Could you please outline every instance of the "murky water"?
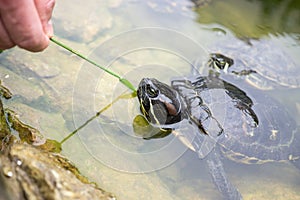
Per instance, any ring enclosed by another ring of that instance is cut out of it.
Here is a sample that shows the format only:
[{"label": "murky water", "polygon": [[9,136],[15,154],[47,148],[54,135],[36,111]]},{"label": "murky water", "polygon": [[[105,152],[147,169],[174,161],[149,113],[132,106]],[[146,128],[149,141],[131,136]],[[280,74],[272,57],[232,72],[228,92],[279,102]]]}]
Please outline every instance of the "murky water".
[{"label": "murky water", "polygon": [[[258,44],[262,41],[266,41],[288,55],[291,61],[300,69],[300,4],[296,1],[242,1],[236,0],[220,1],[216,0],[204,1],[199,8],[191,8],[195,5],[189,1],[150,0],[146,1],[128,0],[113,0],[105,1],[91,0],[87,2],[66,0],[57,2],[53,21],[57,38],[103,65],[108,67],[129,80],[136,86],[143,77],[154,77],[169,84],[173,77],[185,77],[190,75],[192,62],[202,63],[206,61],[211,50],[227,42],[234,44],[239,42]],[[139,106],[136,98],[125,98],[118,101],[98,118],[89,124],[63,145],[63,153],[74,162],[83,173],[103,188],[116,194],[119,199],[222,199],[212,181],[206,163],[174,137],[170,136],[162,139],[144,140],[134,133],[131,122],[139,112]],[[38,128],[48,137],[59,141],[123,93],[131,93],[118,80],[56,46],[52,43],[49,48],[42,53],[34,54],[17,49],[10,50],[0,55],[1,63],[0,79],[16,95],[5,104],[18,112],[22,120]],[[289,163],[269,163],[261,165],[248,165],[228,161],[225,156],[223,162],[229,179],[239,190],[245,199],[300,199],[300,171]],[[298,125],[300,120],[300,89],[296,88],[279,87],[265,92],[280,102],[294,118]],[[252,55],[271,56],[269,52],[252,52],[246,57],[255,60]],[[300,85],[300,73],[296,69],[294,77]],[[288,76],[284,74],[278,74],[278,78]]]}]

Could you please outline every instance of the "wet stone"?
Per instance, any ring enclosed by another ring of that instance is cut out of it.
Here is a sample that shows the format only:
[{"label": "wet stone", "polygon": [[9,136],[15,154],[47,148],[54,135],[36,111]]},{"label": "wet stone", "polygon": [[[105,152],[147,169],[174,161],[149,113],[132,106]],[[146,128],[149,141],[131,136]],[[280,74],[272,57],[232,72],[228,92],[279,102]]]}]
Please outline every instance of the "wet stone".
[{"label": "wet stone", "polygon": [[0,165],[1,163],[4,184],[6,190],[11,197],[11,199],[101,199],[116,199],[113,195],[98,188],[93,184],[89,183],[87,179],[79,174],[79,172],[75,166],[70,163],[67,159],[57,154],[53,154],[39,150],[31,145],[25,144],[13,144],[8,152],[8,156],[1,154],[0,157]]},{"label": "wet stone", "polygon": [[50,152],[61,152],[60,143],[53,140],[46,140],[38,130],[25,124],[18,119],[16,113],[7,109],[3,109],[1,98],[0,99],[0,137],[1,141],[0,145],[0,198],[17,200],[34,199],[38,200],[51,199],[59,200],[78,199],[98,199],[102,200],[115,199],[113,195],[105,191],[88,181],[86,177],[82,176],[76,167],[66,158],[56,153]]}]

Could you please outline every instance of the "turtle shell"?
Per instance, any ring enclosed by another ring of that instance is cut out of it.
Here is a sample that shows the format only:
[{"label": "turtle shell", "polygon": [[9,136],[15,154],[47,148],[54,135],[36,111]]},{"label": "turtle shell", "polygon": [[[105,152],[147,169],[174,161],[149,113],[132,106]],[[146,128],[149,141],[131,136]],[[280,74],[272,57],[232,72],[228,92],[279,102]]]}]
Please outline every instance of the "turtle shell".
[{"label": "turtle shell", "polygon": [[[236,76],[237,75],[244,76],[248,83],[260,89],[265,89],[263,90],[278,88],[276,87],[283,86],[293,88],[300,88],[300,73],[299,68],[288,54],[281,49],[281,47],[266,39],[256,40],[252,40],[248,43],[244,41],[238,40],[231,41],[229,38],[228,41],[224,41],[220,42],[215,46],[210,48],[210,51],[220,55],[224,55],[234,60],[231,67],[229,69],[229,74]],[[255,73],[242,73],[244,72],[248,72],[250,71]],[[202,71],[205,69],[201,69]]]},{"label": "turtle shell", "polygon": [[[231,84],[215,76],[209,77],[198,77],[194,79],[185,80],[183,85],[181,80],[173,80],[171,85],[187,102],[191,100],[188,104],[192,104],[196,96],[201,98],[201,104],[206,106],[210,113],[210,116],[206,116],[199,106],[190,107],[188,112],[198,119],[203,119],[203,115],[207,117],[207,122],[200,121],[209,134],[207,135],[216,141],[210,145],[219,144],[227,157],[235,161],[250,164],[257,164],[272,161],[285,161],[293,159],[299,159],[300,153],[299,148],[294,148],[295,144],[295,138],[300,138],[297,128],[296,122],[288,113],[283,106],[273,99],[260,91],[251,89],[251,96],[245,92]],[[213,119],[218,122],[218,127],[210,120]],[[219,126],[222,130],[222,134],[218,134]],[[209,147],[211,150],[213,147]]]}]

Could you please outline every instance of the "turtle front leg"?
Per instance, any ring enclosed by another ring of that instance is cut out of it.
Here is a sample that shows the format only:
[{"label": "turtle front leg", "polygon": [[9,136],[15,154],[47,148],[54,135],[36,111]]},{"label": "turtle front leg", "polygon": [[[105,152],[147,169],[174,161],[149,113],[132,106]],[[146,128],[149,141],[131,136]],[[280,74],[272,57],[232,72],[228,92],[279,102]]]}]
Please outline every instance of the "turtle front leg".
[{"label": "turtle front leg", "polygon": [[226,174],[222,163],[218,154],[218,151],[217,153],[215,148],[214,150],[210,152],[210,154],[206,157],[206,161],[212,177],[213,181],[215,185],[221,193],[223,197],[224,200],[241,200],[243,199],[240,193],[237,189],[228,179]]}]

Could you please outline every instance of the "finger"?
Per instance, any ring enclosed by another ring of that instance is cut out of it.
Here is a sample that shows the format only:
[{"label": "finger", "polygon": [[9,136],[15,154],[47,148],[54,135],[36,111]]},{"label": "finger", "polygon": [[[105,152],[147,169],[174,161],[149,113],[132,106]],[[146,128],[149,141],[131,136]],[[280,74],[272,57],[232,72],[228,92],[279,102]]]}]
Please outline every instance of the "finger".
[{"label": "finger", "polygon": [[34,52],[43,50],[48,46],[49,42],[49,38],[45,35],[37,10],[36,11],[34,0],[0,0],[0,11],[2,20],[5,27],[11,39],[14,43],[20,47]]},{"label": "finger", "polygon": [[53,9],[55,4],[55,0],[35,0],[35,2],[36,8],[40,18],[45,34],[47,34],[48,37],[52,37],[53,35],[53,27],[51,21],[50,21],[52,14]]},{"label": "finger", "polygon": [[11,48],[14,46],[15,46],[11,39],[10,38],[7,32],[8,31],[6,31],[1,19],[0,20],[0,50],[3,50]]}]

